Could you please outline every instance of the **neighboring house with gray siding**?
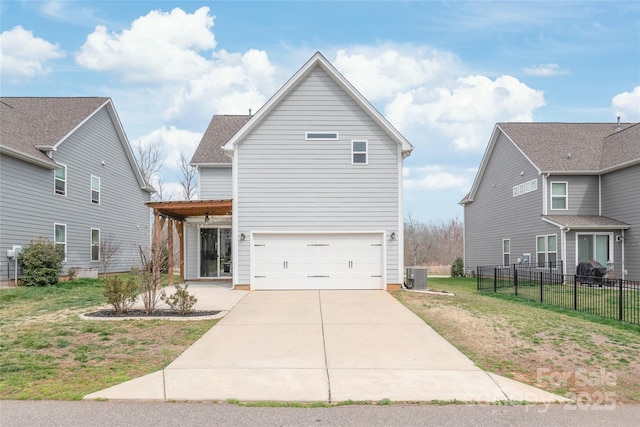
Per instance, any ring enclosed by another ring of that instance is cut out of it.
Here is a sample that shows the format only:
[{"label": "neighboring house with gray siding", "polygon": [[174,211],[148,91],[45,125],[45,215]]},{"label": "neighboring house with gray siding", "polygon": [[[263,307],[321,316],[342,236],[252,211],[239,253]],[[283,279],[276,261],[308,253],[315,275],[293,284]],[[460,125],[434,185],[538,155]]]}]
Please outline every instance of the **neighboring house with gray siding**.
[{"label": "neighboring house with gray siding", "polygon": [[[203,279],[230,276],[236,288],[253,289],[384,289],[401,286],[403,279],[403,229],[402,164],[413,148],[321,54],[317,53],[253,116],[214,116],[191,162],[199,171],[200,202],[150,203],[157,213],[181,221],[185,226],[185,279]],[[214,214],[223,203],[225,198],[233,201],[231,215]],[[200,209],[199,215],[193,215],[194,209]]]},{"label": "neighboring house with gray siding", "polygon": [[0,101],[1,136],[0,147],[0,279],[4,281],[13,277],[13,261],[7,257],[7,251],[16,246],[25,246],[33,239],[42,236],[63,247],[65,252],[64,273],[71,267],[103,269],[98,245],[110,239],[121,248],[109,267],[109,271],[127,271],[139,263],[138,245],[148,249],[150,234],[150,218],[148,208],[143,204],[149,200],[152,189],[146,184],[136,165],[133,154],[110,98],[90,97],[86,98],[2,97]]},{"label": "neighboring house with gray siding", "polygon": [[470,192],[463,198],[465,231],[464,236],[465,267],[468,271],[482,265],[499,265],[563,261],[565,274],[574,274],[578,262],[594,259],[613,270],[616,277],[640,281],[640,124],[592,123],[497,123]]}]

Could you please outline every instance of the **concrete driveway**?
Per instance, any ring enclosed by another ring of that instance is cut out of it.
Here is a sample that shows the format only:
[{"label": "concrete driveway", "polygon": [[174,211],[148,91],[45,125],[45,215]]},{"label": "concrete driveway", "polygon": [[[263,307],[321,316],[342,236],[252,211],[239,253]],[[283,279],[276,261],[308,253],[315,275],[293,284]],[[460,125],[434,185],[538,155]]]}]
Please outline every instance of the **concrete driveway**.
[{"label": "concrete driveway", "polygon": [[481,370],[437,333],[385,291],[259,291],[246,294],[225,317],[164,370],[88,395],[84,399],[147,400],[179,400],[304,401],[308,402],[375,401],[386,399],[393,401],[472,401],[476,402],[517,401],[544,402],[565,401],[562,397]]}]

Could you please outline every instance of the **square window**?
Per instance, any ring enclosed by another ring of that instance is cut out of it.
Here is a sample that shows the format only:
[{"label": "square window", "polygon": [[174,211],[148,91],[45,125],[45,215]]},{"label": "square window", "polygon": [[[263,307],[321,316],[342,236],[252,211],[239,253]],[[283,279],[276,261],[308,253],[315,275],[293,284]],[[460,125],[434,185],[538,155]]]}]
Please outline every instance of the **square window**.
[{"label": "square window", "polygon": [[367,146],[368,144],[366,140],[361,140],[357,141],[353,140],[352,143],[352,164],[368,164],[367,153],[368,153]]},{"label": "square window", "polygon": [[558,210],[567,210],[568,202],[568,195],[567,182],[551,182],[551,209]]}]

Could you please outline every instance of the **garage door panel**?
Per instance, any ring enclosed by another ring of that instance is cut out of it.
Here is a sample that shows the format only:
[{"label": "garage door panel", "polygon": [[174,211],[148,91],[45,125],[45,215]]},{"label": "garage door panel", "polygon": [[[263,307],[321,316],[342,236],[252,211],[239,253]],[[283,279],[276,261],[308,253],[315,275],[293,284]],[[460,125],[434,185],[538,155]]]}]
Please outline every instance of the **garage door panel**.
[{"label": "garage door panel", "polygon": [[254,234],[253,271],[253,279],[252,288],[257,289],[379,289],[383,287],[382,267],[384,259],[383,255],[382,234],[272,234]]}]

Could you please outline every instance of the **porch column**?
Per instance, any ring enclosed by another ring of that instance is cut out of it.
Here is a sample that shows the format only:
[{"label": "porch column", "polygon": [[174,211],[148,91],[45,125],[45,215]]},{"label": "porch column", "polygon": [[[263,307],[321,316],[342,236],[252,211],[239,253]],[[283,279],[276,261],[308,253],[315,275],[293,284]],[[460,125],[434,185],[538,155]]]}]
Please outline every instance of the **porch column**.
[{"label": "porch column", "polygon": [[184,276],[184,221],[180,221],[176,223],[176,229],[179,239],[179,282],[183,285],[185,281]]},{"label": "porch column", "polygon": [[171,218],[169,218],[168,223],[168,285],[174,285],[173,270],[173,226],[174,220]]},{"label": "porch column", "polygon": [[154,229],[152,245],[151,249],[151,253],[152,271],[154,283],[160,284],[160,270],[159,265],[161,245],[161,232],[165,222],[166,218],[159,215],[158,211],[154,209]]}]

